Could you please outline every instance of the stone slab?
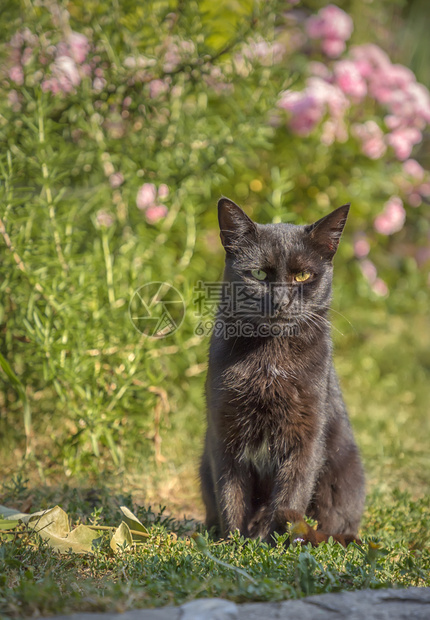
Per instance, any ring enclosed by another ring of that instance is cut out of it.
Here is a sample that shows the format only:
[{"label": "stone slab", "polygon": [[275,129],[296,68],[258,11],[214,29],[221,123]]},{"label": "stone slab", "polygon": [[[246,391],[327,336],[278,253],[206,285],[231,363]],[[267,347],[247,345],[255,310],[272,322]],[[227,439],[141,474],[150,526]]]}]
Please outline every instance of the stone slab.
[{"label": "stone slab", "polygon": [[198,599],[177,607],[167,607],[156,609],[142,609],[129,611],[122,613],[77,613],[67,616],[51,616],[48,620],[344,620],[430,620],[430,588],[421,588],[414,587],[405,589],[365,590],[351,592],[331,593],[312,596],[299,600],[291,600],[274,603],[254,603],[238,604],[222,599]]}]

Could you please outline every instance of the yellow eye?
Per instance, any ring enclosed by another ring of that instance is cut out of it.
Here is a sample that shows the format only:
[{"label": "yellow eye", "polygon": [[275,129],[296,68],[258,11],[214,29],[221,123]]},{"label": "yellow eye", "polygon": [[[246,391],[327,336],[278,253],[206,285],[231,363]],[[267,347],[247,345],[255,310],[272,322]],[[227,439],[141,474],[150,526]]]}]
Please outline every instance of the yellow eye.
[{"label": "yellow eye", "polygon": [[306,271],[303,271],[296,274],[295,273],[294,280],[297,282],[304,282],[308,280],[311,276],[311,273]]},{"label": "yellow eye", "polygon": [[267,274],[265,271],[261,270],[252,270],[251,272],[252,276],[258,280],[262,281],[266,279],[267,278]]}]

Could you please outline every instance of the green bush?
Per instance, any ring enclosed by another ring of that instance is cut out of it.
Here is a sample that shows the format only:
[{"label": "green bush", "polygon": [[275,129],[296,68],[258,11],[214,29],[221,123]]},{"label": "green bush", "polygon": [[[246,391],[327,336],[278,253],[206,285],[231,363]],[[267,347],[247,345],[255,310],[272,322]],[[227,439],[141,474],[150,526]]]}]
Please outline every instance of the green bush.
[{"label": "green bush", "polygon": [[[416,480],[417,462],[421,473],[429,425],[424,406],[430,363],[428,352],[428,210],[429,176],[409,154],[430,121],[429,94],[405,68],[398,69],[378,47],[365,47],[372,7],[351,7],[356,30],[349,41],[351,21],[347,13],[338,13],[345,51],[327,54],[327,37],[311,5],[280,2],[198,2],[148,1],[140,4],[124,1],[112,5],[77,0],[67,3],[4,4],[1,54],[0,141],[0,230],[2,246],[0,289],[0,344],[2,372],[1,431],[8,438],[0,456],[9,472],[26,456],[44,480],[50,472],[71,475],[118,471],[151,472],[156,462],[167,475],[194,474],[204,423],[203,381],[208,338],[198,335],[194,287],[200,282],[220,281],[223,259],[216,229],[216,199],[223,193],[240,203],[260,222],[309,222],[350,200],[352,211],[337,260],[333,322],[339,371],[372,483],[383,483],[393,467],[395,482]],[[181,292],[187,308],[181,328],[167,338],[151,340],[135,328],[128,312],[134,292],[149,282],[168,282]],[[391,35],[384,23],[388,5],[379,3],[373,15],[387,42]],[[357,74],[359,62],[371,62],[372,73]],[[380,85],[380,62],[392,80]],[[413,152],[425,162],[425,140]]]}]

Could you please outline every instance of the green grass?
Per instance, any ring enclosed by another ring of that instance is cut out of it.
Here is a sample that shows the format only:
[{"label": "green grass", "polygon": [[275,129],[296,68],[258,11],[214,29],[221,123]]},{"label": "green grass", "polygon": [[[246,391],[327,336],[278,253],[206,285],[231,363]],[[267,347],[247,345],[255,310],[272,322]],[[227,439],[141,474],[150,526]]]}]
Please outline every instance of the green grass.
[{"label": "green grass", "polygon": [[[200,597],[224,597],[238,602],[253,601],[274,601],[305,596],[310,594],[367,588],[419,586],[430,585],[429,515],[430,498],[413,501],[407,493],[396,492],[390,496],[375,492],[369,496],[363,531],[367,533],[362,546],[351,545],[346,549],[330,542],[315,549],[298,545],[285,547],[286,536],[278,538],[276,547],[234,536],[228,542],[212,542],[206,534],[190,537],[192,533],[204,531],[192,521],[178,520],[147,508],[135,508],[137,516],[148,528],[150,536],[145,543],[114,555],[109,545],[109,536],[105,532],[93,555],[80,556],[75,554],[58,555],[35,535],[26,531],[2,536],[0,585],[0,615],[10,617],[79,611],[122,611],[135,608],[178,604]],[[92,523],[106,525],[119,521],[118,504],[124,502],[133,508],[131,497],[114,496],[102,489],[89,492],[65,487],[58,494],[74,523]],[[28,490],[21,484],[17,486],[9,491],[11,497],[26,497]]]}]

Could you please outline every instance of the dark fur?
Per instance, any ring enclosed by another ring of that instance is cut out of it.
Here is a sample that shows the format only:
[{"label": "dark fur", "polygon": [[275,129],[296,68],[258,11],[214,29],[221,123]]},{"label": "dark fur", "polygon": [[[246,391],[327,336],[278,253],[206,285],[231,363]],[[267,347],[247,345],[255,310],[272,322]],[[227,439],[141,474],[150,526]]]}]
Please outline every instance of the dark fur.
[{"label": "dark fur", "polygon": [[[252,269],[264,269],[272,282],[291,282],[293,274],[305,269],[316,275],[311,281],[302,285],[303,299],[299,315],[292,317],[292,307],[281,297],[265,299],[271,308],[270,317],[227,317],[225,322],[257,324],[276,320],[287,323],[293,319],[299,330],[297,334],[272,337],[212,336],[207,381],[208,425],[200,471],[203,498],[206,509],[206,525],[224,536],[238,528],[244,536],[259,537],[270,542],[274,532],[285,533],[289,522],[301,520],[304,514],[318,520],[318,532],[308,529],[301,537],[314,543],[333,535],[343,544],[356,537],[364,503],[364,474],[332,361],[332,349],[328,317],[332,280],[332,263],[350,206],[346,204],[311,226],[298,226],[286,224],[258,225],[251,221],[236,204],[224,198],[218,203],[221,238],[226,251],[225,282],[242,282],[254,300],[268,297],[268,285],[249,276]],[[222,302],[229,302],[227,290]]]}]

